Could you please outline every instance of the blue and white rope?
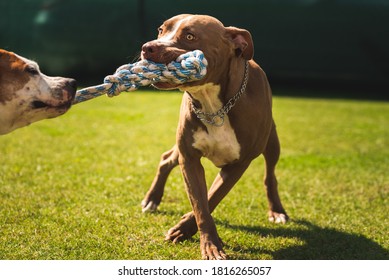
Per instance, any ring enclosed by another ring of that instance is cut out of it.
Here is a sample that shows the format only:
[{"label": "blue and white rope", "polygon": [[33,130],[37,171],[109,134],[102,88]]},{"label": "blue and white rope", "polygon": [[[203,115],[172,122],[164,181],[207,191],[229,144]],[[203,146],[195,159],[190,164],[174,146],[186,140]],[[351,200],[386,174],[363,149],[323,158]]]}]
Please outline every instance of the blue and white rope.
[{"label": "blue and white rope", "polygon": [[181,55],[175,60],[166,65],[148,60],[142,60],[132,64],[127,64],[120,67],[116,70],[115,74],[105,77],[103,84],[82,89],[77,91],[73,104],[78,103],[106,94],[110,97],[118,95],[124,91],[132,91],[136,90],[140,87],[160,82],[168,82],[174,84],[181,84],[202,79],[206,74],[207,61],[200,50],[195,50]]}]

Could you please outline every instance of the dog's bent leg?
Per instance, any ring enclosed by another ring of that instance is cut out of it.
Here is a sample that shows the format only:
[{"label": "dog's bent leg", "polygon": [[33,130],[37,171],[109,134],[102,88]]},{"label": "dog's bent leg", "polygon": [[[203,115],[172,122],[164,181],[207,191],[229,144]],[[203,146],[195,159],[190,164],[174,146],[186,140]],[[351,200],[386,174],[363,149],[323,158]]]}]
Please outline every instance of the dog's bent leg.
[{"label": "dog's bent leg", "polygon": [[263,154],[265,159],[266,168],[265,169],[265,174],[264,183],[267,195],[269,205],[269,209],[268,216],[269,221],[277,223],[286,223],[289,218],[288,217],[281,203],[278,192],[278,185],[277,180],[275,174],[275,167],[278,161],[280,153],[280,145],[274,122],[271,131],[265,150]]},{"label": "dog's bent leg", "polygon": [[241,162],[238,164],[232,164],[224,166],[218,174],[215,179],[209,191],[208,198],[209,202],[209,206],[211,213],[215,209],[220,202],[229,192],[236,183],[239,180],[250,164],[251,160],[246,162]]},{"label": "dog's bent leg", "polygon": [[[222,168],[215,179],[209,191],[208,196],[208,200],[209,210],[212,214],[213,211],[220,202],[228,193],[246,170],[250,163],[250,161],[244,163],[228,165]],[[194,235],[197,231],[197,227],[195,217],[193,212],[189,212],[183,216],[180,222],[176,226],[169,230],[168,234],[167,239],[174,242],[178,242],[189,238]]]},{"label": "dog's bent leg", "polygon": [[[197,227],[200,233],[200,247],[203,260],[204,259],[226,259],[226,255],[222,249],[222,245],[217,233],[216,226],[210,213],[208,205],[206,180],[205,179],[204,169],[200,162],[200,158],[184,160],[184,157],[180,157],[180,165],[184,180],[187,193],[191,203]],[[179,228],[174,227],[168,231],[166,239],[175,242],[175,237]]]},{"label": "dog's bent leg", "polygon": [[168,177],[172,169],[178,165],[178,150],[175,145],[172,149],[162,154],[160,162],[157,171],[157,173],[151,185],[151,186],[142,202],[142,212],[151,212],[156,210],[161,201],[163,194],[165,185]]}]

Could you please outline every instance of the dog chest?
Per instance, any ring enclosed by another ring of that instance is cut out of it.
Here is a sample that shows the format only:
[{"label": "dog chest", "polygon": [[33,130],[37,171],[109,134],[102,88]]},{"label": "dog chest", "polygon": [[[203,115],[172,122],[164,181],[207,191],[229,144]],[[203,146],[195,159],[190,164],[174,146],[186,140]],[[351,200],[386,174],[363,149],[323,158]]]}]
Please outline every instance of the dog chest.
[{"label": "dog chest", "polygon": [[201,128],[199,128],[193,132],[193,138],[194,140],[193,147],[201,151],[204,157],[209,159],[218,167],[220,167],[235,161],[239,159],[240,155],[240,146],[238,142],[234,131],[230,124],[227,116],[226,115],[224,124],[222,127],[208,126],[207,127],[208,132]]}]

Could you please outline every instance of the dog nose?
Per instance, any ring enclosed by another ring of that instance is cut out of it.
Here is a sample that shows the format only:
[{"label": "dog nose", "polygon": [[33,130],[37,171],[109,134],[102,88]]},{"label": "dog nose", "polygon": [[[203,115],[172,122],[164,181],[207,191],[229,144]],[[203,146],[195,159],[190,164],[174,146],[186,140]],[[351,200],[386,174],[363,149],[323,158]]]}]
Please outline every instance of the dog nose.
[{"label": "dog nose", "polygon": [[157,52],[156,51],[156,45],[154,43],[150,42],[146,43],[142,46],[142,52],[148,54]]},{"label": "dog nose", "polygon": [[73,99],[76,93],[77,88],[77,84],[76,80],[69,78],[67,78],[65,83],[65,87],[64,88],[68,95],[69,95],[69,99]]},{"label": "dog nose", "polygon": [[66,84],[66,85],[75,90],[77,89],[77,81],[74,79],[67,79]]},{"label": "dog nose", "polygon": [[153,61],[158,62],[163,47],[164,46],[159,43],[155,41],[150,41],[152,42],[145,43],[142,47],[142,57],[143,59],[147,59]]}]

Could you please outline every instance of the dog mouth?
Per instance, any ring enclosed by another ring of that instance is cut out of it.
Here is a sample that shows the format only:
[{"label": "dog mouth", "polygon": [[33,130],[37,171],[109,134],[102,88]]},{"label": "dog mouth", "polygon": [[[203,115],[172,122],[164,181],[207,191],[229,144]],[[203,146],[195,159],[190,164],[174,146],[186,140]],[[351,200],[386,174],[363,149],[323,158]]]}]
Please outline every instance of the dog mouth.
[{"label": "dog mouth", "polygon": [[154,83],[153,86],[158,89],[165,90],[170,90],[175,89],[179,87],[179,85],[166,82],[156,82],[158,83]]},{"label": "dog mouth", "polygon": [[[157,63],[163,64],[167,66],[173,61],[174,61],[181,55],[187,52],[187,50],[177,48],[173,47],[169,47],[164,51],[158,50],[158,46],[146,48],[142,50],[140,60],[148,60]],[[156,82],[151,85],[157,89],[164,90],[171,90],[179,88],[180,84],[164,81],[166,82]]]},{"label": "dog mouth", "polygon": [[44,102],[40,101],[33,101],[32,104],[31,103],[33,109],[41,109],[45,108],[50,107],[50,105]]},{"label": "dog mouth", "polygon": [[49,103],[38,100],[36,100],[31,103],[31,107],[36,110],[45,109],[43,110],[55,109],[57,110],[66,109],[70,108],[71,104],[71,102],[67,102],[56,105],[50,104]]},{"label": "dog mouth", "polygon": [[74,99],[76,92],[75,82],[74,81],[73,85],[75,86],[71,85],[72,88],[68,90],[56,92],[57,95],[62,97],[58,98],[54,97],[48,100],[36,99],[31,102],[30,107],[34,110],[46,110],[66,111],[71,107],[73,99]]},{"label": "dog mouth", "polygon": [[[176,84],[168,82],[159,82],[161,81],[153,83],[152,82],[152,86],[158,89],[163,90],[170,90],[178,88],[178,84]],[[172,56],[171,58],[167,59],[156,59],[152,60],[147,58],[142,54],[141,60],[148,60],[157,63],[163,64],[167,66],[169,63],[177,59],[178,55]]]}]

